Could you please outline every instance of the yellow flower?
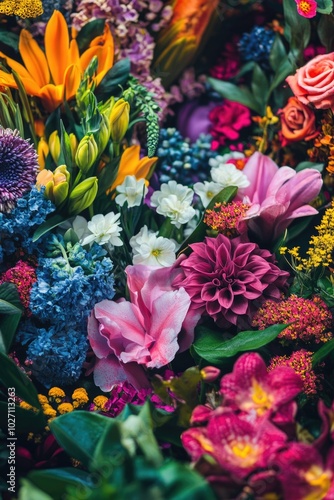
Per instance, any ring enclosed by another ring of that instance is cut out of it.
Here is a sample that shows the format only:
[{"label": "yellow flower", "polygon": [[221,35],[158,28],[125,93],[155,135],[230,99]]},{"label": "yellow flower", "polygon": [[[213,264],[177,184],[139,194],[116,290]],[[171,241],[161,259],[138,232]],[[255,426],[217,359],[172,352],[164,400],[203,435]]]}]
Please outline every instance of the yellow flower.
[{"label": "yellow flower", "polygon": [[70,403],[63,403],[59,405],[57,409],[59,413],[59,414],[63,415],[62,414],[68,413],[74,410],[73,405]]},{"label": "yellow flower", "polygon": [[84,388],[76,388],[72,395],[73,405],[73,407],[76,408],[85,404],[89,401],[89,398],[87,392]]},{"label": "yellow flower", "polygon": [[105,404],[107,403],[108,399],[106,396],[100,395],[98,396],[96,396],[93,400],[94,406],[95,404],[95,409],[100,411],[105,409]]},{"label": "yellow flower", "polygon": [[146,156],[140,159],[140,145],[135,145],[125,149],[121,157],[118,173],[116,178],[110,189],[107,191],[109,192],[113,191],[118,185],[122,184],[126,176],[131,175],[135,175],[136,179],[140,179],[145,178],[149,175],[151,168],[159,158],[155,157],[150,158]]},{"label": "yellow flower", "polygon": [[48,404],[44,404],[42,407],[44,415],[49,418],[54,418],[57,414],[56,410],[50,405]]},{"label": "yellow flower", "polygon": [[[107,25],[103,34],[92,40],[88,49],[80,57],[78,45],[75,39],[70,40],[67,23],[64,17],[59,11],[55,10],[47,24],[44,37],[45,53],[27,30],[21,29],[19,44],[19,50],[24,66],[0,51],[0,56],[6,59],[8,66],[18,74],[28,95],[40,98],[45,109],[50,112],[57,108],[64,100],[68,100],[74,97],[78,89],[83,73],[95,55],[98,61],[97,75],[93,78],[95,85],[99,84],[107,72],[113,65],[114,51],[113,38]],[[0,84],[17,88],[13,75],[0,70]]]},{"label": "yellow flower", "polygon": [[57,387],[52,387],[48,392],[49,399],[52,401],[53,399],[56,403],[60,403],[65,396],[65,393],[61,388]]},{"label": "yellow flower", "polygon": [[0,13],[7,15],[15,15],[22,18],[34,18],[40,16],[43,12],[42,0],[3,0],[0,5]]}]

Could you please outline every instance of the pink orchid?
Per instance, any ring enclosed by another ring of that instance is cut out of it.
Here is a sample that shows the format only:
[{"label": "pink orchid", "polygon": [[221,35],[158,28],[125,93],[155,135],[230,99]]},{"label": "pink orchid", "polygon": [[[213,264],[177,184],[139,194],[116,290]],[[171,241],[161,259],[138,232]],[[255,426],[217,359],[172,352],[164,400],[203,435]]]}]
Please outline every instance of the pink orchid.
[{"label": "pink orchid", "polygon": [[186,331],[183,348],[188,348],[192,340],[194,327],[198,317],[192,316],[186,320],[190,304],[190,297],[184,289],[172,290],[171,281],[179,271],[174,268],[157,269],[146,266],[127,266],[127,282],[130,294],[131,303],[122,299],[116,302],[105,300],[95,305],[88,322],[88,338],[97,359],[94,369],[94,381],[103,391],[109,391],[114,384],[127,380],[137,388],[149,385],[142,367],[151,368],[159,368],[167,364],[174,359],[176,353],[179,349],[178,336],[183,326]]},{"label": "pink orchid", "polygon": [[268,421],[264,420],[259,424],[254,424],[243,419],[232,413],[214,414],[206,427],[196,427],[188,429],[182,434],[181,438],[183,446],[190,455],[193,461],[196,461],[204,455],[209,455],[213,457],[223,470],[230,472],[238,478],[244,478],[258,469],[266,467],[270,462],[275,452],[283,446],[287,440],[287,436]]},{"label": "pink orchid", "polygon": [[317,214],[317,210],[308,204],[319,194],[322,184],[321,174],[316,169],[305,169],[297,173],[292,168],[285,166],[280,168],[268,157],[256,151],[250,158],[243,171],[251,183],[248,187],[240,189],[236,198],[251,205],[244,218],[248,220],[248,228],[264,241],[273,241],[284,232],[294,219],[301,217]]},{"label": "pink orchid", "polygon": [[282,366],[276,368],[268,372],[265,363],[259,354],[255,353],[248,353],[241,356],[234,365],[233,372],[224,376],[221,380],[221,393],[224,397],[224,404],[234,409],[250,414],[254,414],[256,418],[261,417],[269,418],[273,415],[273,421],[280,423],[292,422],[296,409],[296,405],[293,400],[302,389],[303,385],[301,377],[290,367]]}]

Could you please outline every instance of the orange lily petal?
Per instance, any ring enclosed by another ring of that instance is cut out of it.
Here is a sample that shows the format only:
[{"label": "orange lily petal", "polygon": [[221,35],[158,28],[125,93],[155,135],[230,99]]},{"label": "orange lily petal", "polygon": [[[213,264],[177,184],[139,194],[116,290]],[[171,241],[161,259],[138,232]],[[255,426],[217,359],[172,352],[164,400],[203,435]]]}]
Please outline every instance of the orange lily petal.
[{"label": "orange lily petal", "polygon": [[63,15],[57,10],[55,10],[48,22],[46,27],[44,40],[45,42],[45,49],[46,55],[53,80],[56,85],[62,84],[65,72],[68,66],[69,46],[69,36],[67,23]]},{"label": "orange lily petal", "polygon": [[5,54],[2,52],[0,52],[0,57],[1,57],[7,60],[6,61],[9,67],[15,71],[21,77],[19,78],[24,78],[31,79],[32,77],[23,65],[19,63],[15,60],[10,58]]},{"label": "orange lily petal", "polygon": [[69,59],[68,63],[71,64],[78,64],[80,60],[80,57],[78,45],[76,41],[77,40],[72,39],[70,43],[69,54]]},{"label": "orange lily petal", "polygon": [[[40,94],[40,88],[31,78],[29,74],[28,73],[29,77],[27,78],[20,76],[21,81],[28,95],[37,96],[41,95]],[[0,71],[0,85],[9,87],[13,88],[17,88],[17,87],[16,83],[12,74],[9,74],[1,70]]]},{"label": "orange lily petal", "polygon": [[157,157],[153,157],[151,158],[145,157],[140,160],[140,145],[134,145],[124,150],[121,158],[118,173],[116,178],[113,184],[110,189],[110,191],[114,190],[118,185],[122,184],[122,183],[127,175],[135,175],[137,179],[144,178],[148,175],[150,169],[157,159]]},{"label": "orange lily petal", "polygon": [[59,106],[63,102],[64,92],[64,85],[57,85],[48,84],[41,89],[40,95],[39,95],[43,103],[43,104],[47,111],[51,112]]},{"label": "orange lily petal", "polygon": [[150,158],[146,156],[141,159],[138,164],[136,174],[135,174],[137,179],[143,178],[147,177],[149,173],[151,168],[158,159],[158,157],[152,157]]},{"label": "orange lily petal", "polygon": [[76,93],[79,87],[81,79],[81,73],[79,68],[75,63],[67,68],[66,72],[64,76],[64,100],[68,100],[75,96]]},{"label": "orange lily petal", "polygon": [[40,48],[36,41],[28,31],[22,28],[20,35],[19,42],[19,50],[23,61],[26,68],[30,75],[40,87],[42,87],[50,82],[50,75],[46,58],[44,52]]}]

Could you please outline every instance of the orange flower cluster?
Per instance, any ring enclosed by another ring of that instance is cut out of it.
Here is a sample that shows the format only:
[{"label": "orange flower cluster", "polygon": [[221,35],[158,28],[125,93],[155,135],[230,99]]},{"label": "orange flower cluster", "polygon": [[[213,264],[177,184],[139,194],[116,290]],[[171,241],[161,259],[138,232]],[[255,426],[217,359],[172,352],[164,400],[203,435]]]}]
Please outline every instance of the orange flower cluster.
[{"label": "orange flower cluster", "polygon": [[250,206],[239,201],[230,203],[216,203],[213,210],[206,210],[203,221],[207,225],[213,230],[223,234],[229,238],[234,237],[240,234],[239,228],[241,220],[245,215]]}]

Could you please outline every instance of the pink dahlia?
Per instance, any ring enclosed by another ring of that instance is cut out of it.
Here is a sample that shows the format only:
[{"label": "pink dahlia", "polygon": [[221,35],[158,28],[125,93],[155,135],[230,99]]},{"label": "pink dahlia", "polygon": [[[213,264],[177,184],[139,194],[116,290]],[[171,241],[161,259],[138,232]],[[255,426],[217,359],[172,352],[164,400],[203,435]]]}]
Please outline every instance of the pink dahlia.
[{"label": "pink dahlia", "polygon": [[240,236],[231,240],[220,233],[216,238],[206,237],[204,241],[190,245],[192,251],[191,255],[180,263],[184,275],[178,275],[173,284],[177,287],[183,287],[191,298],[192,308],[208,315],[221,326],[237,325],[243,320],[248,320],[254,313],[262,302],[268,298],[279,300],[281,292],[285,287],[289,274],[276,266],[274,256],[267,250],[260,249],[257,244],[243,241]]}]

